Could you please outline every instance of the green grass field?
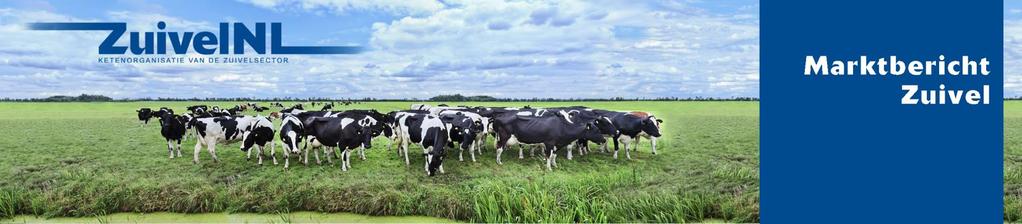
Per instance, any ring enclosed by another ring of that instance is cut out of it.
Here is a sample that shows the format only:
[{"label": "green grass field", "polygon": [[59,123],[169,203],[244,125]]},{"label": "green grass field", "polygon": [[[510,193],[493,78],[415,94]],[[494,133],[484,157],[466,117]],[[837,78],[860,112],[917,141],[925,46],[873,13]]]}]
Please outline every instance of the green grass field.
[{"label": "green grass field", "polygon": [[[0,103],[0,218],[23,214],[48,217],[67,216],[95,216],[119,212],[169,212],[192,213],[228,212],[284,213],[294,211],[349,212],[378,216],[420,215],[480,222],[694,222],[706,220],[723,220],[731,222],[759,222],[759,105],[755,102],[650,102],[474,103],[470,105],[539,107],[581,105],[602,109],[651,111],[664,121],[664,135],[658,143],[658,155],[651,155],[649,141],[643,140],[633,160],[613,159],[609,154],[595,153],[567,160],[559,150],[558,167],[551,172],[545,170],[542,159],[534,157],[519,160],[515,151],[504,152],[504,165],[495,164],[491,138],[478,162],[458,162],[455,150],[445,162],[446,174],[430,177],[425,176],[422,157],[412,157],[412,165],[407,167],[394,151],[386,151],[387,138],[377,138],[365,161],[352,157],[352,171],[342,172],[337,161],[333,164],[303,166],[294,159],[290,171],[268,162],[261,166],[246,160],[237,143],[227,146],[218,146],[221,163],[214,163],[204,149],[198,166],[192,164],[193,137],[183,144],[184,158],[169,159],[156,119],[143,129],[135,117],[136,108],[168,106],[181,113],[187,105],[199,104],[233,106],[239,102],[130,102],[126,103]],[[334,109],[374,108],[383,111],[406,109],[411,102],[358,103]],[[1022,161],[1022,139],[1006,137],[1006,162]],[[1019,112],[1019,116],[1006,118],[1005,136],[1022,131],[1022,103],[1005,107]],[[1016,198],[1022,173],[1010,168],[1006,173],[1006,189],[1016,193],[1006,198]],[[1020,202],[1009,200],[1017,211]],[[409,152],[422,150],[412,145]]]},{"label": "green grass field", "polygon": [[1014,222],[1022,222],[1022,101],[1005,101],[1004,108],[1004,186],[1005,195],[1004,198],[1005,221]]}]

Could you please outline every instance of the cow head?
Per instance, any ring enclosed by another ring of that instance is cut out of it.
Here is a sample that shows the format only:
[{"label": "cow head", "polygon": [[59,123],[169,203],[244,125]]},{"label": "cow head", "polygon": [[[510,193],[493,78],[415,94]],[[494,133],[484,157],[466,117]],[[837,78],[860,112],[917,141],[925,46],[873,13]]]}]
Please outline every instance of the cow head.
[{"label": "cow head", "polygon": [[138,118],[141,119],[146,119],[153,116],[152,111],[150,108],[141,108],[135,111],[138,113]]},{"label": "cow head", "polygon": [[606,139],[597,124],[599,122],[595,121],[593,122],[588,122],[582,135],[582,139],[593,142],[597,144],[602,144],[606,143]]},{"label": "cow head", "polygon": [[393,130],[391,126],[395,121],[393,114],[385,114],[381,113],[374,109],[370,109],[367,114],[378,122],[377,123],[374,128],[374,132],[373,137],[378,136],[382,133],[385,137],[391,137],[393,134]]},{"label": "cow head", "polygon": [[447,132],[440,128],[434,128],[436,134],[435,135],[434,141],[430,151],[425,154],[427,162],[427,166],[426,170],[428,176],[434,176],[439,168],[441,166],[446,155],[445,148],[447,141],[448,137]]},{"label": "cow head", "polygon": [[173,122],[178,122],[179,116],[168,113],[159,113],[159,116],[161,127],[166,127],[170,126]]},{"label": "cow head", "polygon": [[247,152],[254,144],[256,139],[254,135],[257,135],[256,132],[248,131],[244,131],[242,132],[243,136],[243,139],[241,147],[240,145],[240,150],[244,152]]},{"label": "cow head", "polygon": [[642,121],[642,123],[641,127],[642,131],[654,137],[659,137],[661,136],[660,129],[660,123],[662,123],[662,120],[658,119],[654,116],[652,116],[652,115]]},{"label": "cow head", "polygon": [[372,147],[371,141],[374,136],[378,136],[380,132],[384,129],[382,124],[375,119],[369,116],[367,116],[359,121],[356,131],[356,136],[362,138],[362,147],[367,149]]}]

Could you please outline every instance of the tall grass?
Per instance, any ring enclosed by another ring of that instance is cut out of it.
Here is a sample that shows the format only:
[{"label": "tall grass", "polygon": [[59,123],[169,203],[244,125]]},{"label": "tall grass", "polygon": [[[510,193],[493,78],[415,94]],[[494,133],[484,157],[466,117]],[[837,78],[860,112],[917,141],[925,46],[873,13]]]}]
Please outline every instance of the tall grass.
[{"label": "tall grass", "polygon": [[20,207],[21,198],[18,192],[6,189],[2,189],[4,190],[0,190],[0,218],[12,217],[18,213],[17,209]]},{"label": "tall grass", "polygon": [[758,202],[758,195],[754,201],[732,195],[723,195],[711,192],[689,193],[683,192],[620,190],[619,185],[633,185],[638,181],[633,173],[621,171],[607,174],[594,174],[571,180],[558,179],[549,177],[533,181],[511,181],[507,180],[488,182],[479,185],[474,191],[478,192],[473,199],[475,215],[471,220],[477,222],[515,222],[556,222],[560,223],[579,222],[670,222],[674,223],[697,222],[713,218],[736,222],[758,222]]}]

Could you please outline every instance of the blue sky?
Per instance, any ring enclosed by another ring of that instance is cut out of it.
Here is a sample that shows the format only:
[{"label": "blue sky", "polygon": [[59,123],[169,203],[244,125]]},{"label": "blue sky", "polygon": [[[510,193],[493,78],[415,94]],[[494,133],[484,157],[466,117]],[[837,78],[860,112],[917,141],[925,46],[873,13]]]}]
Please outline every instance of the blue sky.
[{"label": "blue sky", "polygon": [[[396,1],[304,0],[178,1],[51,1],[0,1],[0,53],[0,86],[16,87],[0,89],[0,97],[24,98],[56,95],[101,94],[119,98],[152,97],[328,97],[425,98],[440,94],[490,95],[500,97],[725,97],[746,96],[759,97],[759,1],[511,1],[507,0],[449,1],[416,0]],[[99,32],[56,32],[24,30],[24,22],[65,22],[70,21],[128,22],[130,31],[154,31],[156,21],[167,21],[169,31],[214,30],[218,22],[283,22],[285,45],[360,45],[369,51],[355,55],[289,56],[292,62],[284,65],[213,65],[98,64],[96,48],[106,34]]]},{"label": "blue sky", "polygon": [[1022,96],[1022,1],[1016,0],[1005,1],[1004,11],[1004,73],[1004,97],[1017,97]]}]

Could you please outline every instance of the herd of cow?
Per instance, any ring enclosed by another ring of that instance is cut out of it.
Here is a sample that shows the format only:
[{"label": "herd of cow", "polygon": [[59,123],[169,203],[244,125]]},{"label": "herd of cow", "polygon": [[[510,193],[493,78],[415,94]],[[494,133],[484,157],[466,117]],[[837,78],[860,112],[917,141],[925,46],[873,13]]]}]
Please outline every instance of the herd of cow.
[{"label": "herd of cow", "polygon": [[[139,119],[143,126],[152,118],[158,118],[161,125],[161,134],[166,139],[170,158],[181,157],[181,143],[190,135],[195,136],[196,143],[193,154],[193,162],[198,164],[200,151],[204,146],[213,160],[217,162],[216,145],[242,142],[240,148],[250,160],[253,151],[257,151],[258,163],[262,164],[265,146],[270,145],[270,156],[276,165],[275,130],[280,134],[276,136],[283,148],[284,169],[288,168],[291,155],[296,155],[306,165],[311,151],[317,163],[321,163],[319,156],[321,150],[329,163],[340,149],[341,170],[347,171],[350,167],[349,154],[357,148],[360,159],[365,160],[365,150],[372,147],[372,140],[381,135],[389,139],[388,150],[396,143],[398,155],[409,165],[408,146],[412,144],[422,146],[426,174],[431,176],[438,172],[443,173],[443,162],[447,148],[459,149],[459,160],[463,160],[464,151],[468,151],[472,162],[476,161],[476,154],[480,155],[488,136],[495,137],[496,162],[501,165],[501,153],[510,146],[518,145],[519,158],[524,158],[523,145],[534,145],[542,147],[548,171],[556,166],[557,149],[565,149],[567,158],[571,160],[573,147],[581,156],[589,152],[589,141],[601,146],[604,152],[608,151],[608,137],[614,145],[614,159],[618,157],[619,143],[624,145],[626,157],[631,158],[629,151],[637,150],[639,138],[651,139],[652,153],[656,155],[656,139],[661,136],[661,121],[651,113],[638,111],[622,112],[589,108],[580,106],[548,108],[478,107],[413,104],[409,110],[393,111],[385,114],[374,110],[356,110],[332,111],[333,103],[324,104],[320,111],[306,111],[301,103],[286,109],[281,103],[271,103],[280,110],[265,116],[244,116],[239,114],[250,108],[260,113],[270,108],[249,103],[226,109],[201,105],[189,106],[185,114],[175,114],[173,110],[165,107],[157,109],[143,108],[137,110]],[[281,119],[281,127],[274,129],[272,119]]]}]

